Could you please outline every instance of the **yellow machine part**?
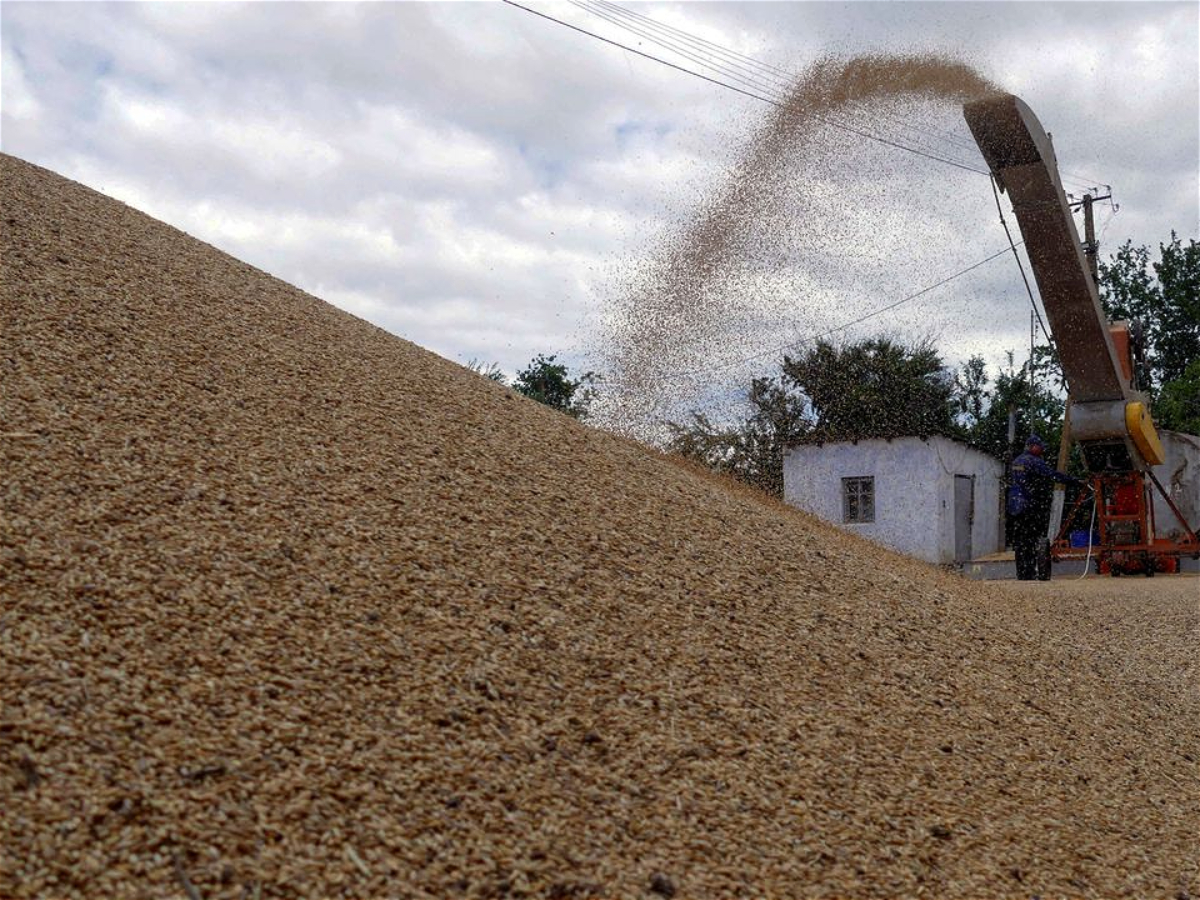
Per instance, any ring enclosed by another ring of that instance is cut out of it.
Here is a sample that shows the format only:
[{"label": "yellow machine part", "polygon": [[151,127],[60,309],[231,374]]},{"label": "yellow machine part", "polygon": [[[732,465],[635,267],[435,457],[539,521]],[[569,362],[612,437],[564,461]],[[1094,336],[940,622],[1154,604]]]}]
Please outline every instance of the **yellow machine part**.
[{"label": "yellow machine part", "polygon": [[1148,464],[1159,465],[1165,460],[1165,452],[1146,405],[1141,402],[1131,402],[1126,405],[1125,418],[1127,432]]}]

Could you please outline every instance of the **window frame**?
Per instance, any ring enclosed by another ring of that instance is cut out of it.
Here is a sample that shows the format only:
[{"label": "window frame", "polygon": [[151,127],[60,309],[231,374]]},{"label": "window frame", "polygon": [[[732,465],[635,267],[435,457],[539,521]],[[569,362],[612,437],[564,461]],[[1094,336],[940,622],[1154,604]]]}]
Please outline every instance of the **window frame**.
[{"label": "window frame", "polygon": [[[874,475],[842,476],[841,481],[843,524],[857,525],[874,524],[876,520],[875,479]],[[852,507],[856,512],[852,517]],[[864,506],[868,507],[864,513]]]}]

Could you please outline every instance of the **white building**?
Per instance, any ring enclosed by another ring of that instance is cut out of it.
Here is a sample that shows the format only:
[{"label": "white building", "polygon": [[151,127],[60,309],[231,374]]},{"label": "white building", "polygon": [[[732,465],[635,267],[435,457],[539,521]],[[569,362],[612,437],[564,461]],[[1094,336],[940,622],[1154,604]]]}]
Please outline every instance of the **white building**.
[{"label": "white building", "polygon": [[[1159,434],[1166,452],[1166,457],[1162,465],[1154,467],[1154,474],[1177,508],[1191,527],[1200,529],[1200,436],[1161,430]],[[1154,491],[1154,510],[1158,537],[1182,537],[1183,529],[1168,505],[1158,492]]]},{"label": "white building", "polygon": [[951,439],[906,437],[792,446],[783,453],[784,500],[846,529],[910,555],[938,564],[960,563],[1004,549],[1001,503],[1002,465],[992,457]]}]

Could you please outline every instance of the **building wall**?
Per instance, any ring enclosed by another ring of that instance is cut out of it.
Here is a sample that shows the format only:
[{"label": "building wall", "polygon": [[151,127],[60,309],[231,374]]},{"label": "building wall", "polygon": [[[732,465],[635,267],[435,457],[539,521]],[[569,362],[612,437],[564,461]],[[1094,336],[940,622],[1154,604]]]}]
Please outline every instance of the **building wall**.
[{"label": "building wall", "polygon": [[1000,499],[1002,478],[1004,468],[997,460],[963,444],[939,437],[928,440],[940,479],[939,491],[943,505],[940,511],[937,562],[953,563],[955,553],[954,475],[974,476],[974,515],[972,527],[972,557],[975,558],[1003,550],[1003,531]]},{"label": "building wall", "polygon": [[[1154,467],[1154,474],[1193,528],[1200,529],[1200,437],[1176,432],[1159,431],[1167,457],[1162,465]],[[1154,510],[1158,535],[1165,537],[1180,528],[1172,512],[1160,495],[1154,490],[1155,504]]]},{"label": "building wall", "polygon": [[[784,501],[855,533],[930,562],[951,564],[954,560],[954,475],[975,475],[975,513],[972,531],[972,550],[975,557],[996,551],[1002,538],[999,517],[1000,464],[986,455],[944,438],[874,439],[848,443],[795,446],[784,452]],[[859,524],[843,522],[842,477],[872,476],[875,480],[875,522]]]}]

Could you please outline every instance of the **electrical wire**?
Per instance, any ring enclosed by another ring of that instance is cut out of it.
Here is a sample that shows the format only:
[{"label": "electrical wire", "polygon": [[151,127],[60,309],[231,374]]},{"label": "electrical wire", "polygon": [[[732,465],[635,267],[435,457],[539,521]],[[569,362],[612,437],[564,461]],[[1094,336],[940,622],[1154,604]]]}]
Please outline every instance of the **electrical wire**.
[{"label": "electrical wire", "polygon": [[[644,38],[669,51],[677,53],[701,66],[740,83],[755,92],[756,97],[777,106],[784,106],[779,96],[770,96],[771,92],[780,93],[779,85],[763,84],[756,73],[744,66],[739,69],[704,58],[672,41],[663,39],[651,33],[644,28],[613,18],[616,11],[627,12],[611,3],[606,3],[603,11],[587,5],[586,0],[571,0],[574,5],[634,34]],[[952,159],[888,139],[851,124],[831,118],[814,116],[813,120],[877,141],[955,166],[982,173],[982,170]],[[687,34],[670,26],[665,27],[694,42],[699,41],[715,46],[719,46]],[[658,24],[647,17],[634,14],[648,23]],[[733,51],[728,51],[721,48],[728,56],[740,56]],[[641,51],[635,51],[656,61],[660,60]],[[611,14],[608,10],[609,6],[614,10]]]},{"label": "electrical wire", "polygon": [[500,0],[504,3],[608,44],[661,64],[673,69],[758,100],[774,104],[773,100],[751,91],[745,90],[686,68],[593,32],[511,0]]},{"label": "electrical wire", "polygon": [[[501,0],[506,4],[637,55],[751,98],[779,107],[785,105],[780,101],[689,69],[593,32],[511,0]],[[938,156],[843,123],[815,116],[814,120],[882,144],[890,146],[961,169],[989,176],[988,171]]]},{"label": "electrical wire", "polygon": [[1018,265],[1034,314],[1049,345],[1057,357],[1057,349],[1054,342],[1038,308],[1027,276],[1022,262],[1018,253],[1001,206],[995,179],[991,179],[992,188],[1000,220],[1011,247],[1012,254]]},{"label": "electrical wire", "polygon": [[1081,580],[1087,576],[1089,570],[1093,544],[1093,536],[1098,503],[1100,502],[1100,497],[1092,486],[1093,499],[1091,520],[1089,524],[1088,535],[1088,548],[1083,571],[1076,580]]},{"label": "electrical wire", "polygon": [[[725,57],[725,65],[736,68],[722,70],[722,74],[743,82],[754,81],[754,89],[764,92],[784,91],[796,81],[796,75],[784,69],[761,61],[622,6],[609,0],[571,0],[576,6],[675,52],[681,52],[676,44],[665,44],[644,30],[634,29],[629,22],[635,22],[644,29],[663,34],[689,45],[692,49]],[[974,143],[947,132],[936,134],[915,127],[896,116],[883,112],[875,117],[892,121],[900,128],[929,139],[955,145],[973,152],[977,149]],[[1060,169],[1060,177],[1081,187],[1094,185],[1099,182]],[[773,79],[774,84],[763,84],[759,78]],[[708,63],[700,63],[710,69],[718,68]],[[738,69],[742,70],[738,76],[732,73]],[[694,55],[687,57],[698,61]],[[617,21],[614,16],[626,21]]]},{"label": "electrical wire", "polygon": [[793,80],[792,74],[783,69],[730,49],[711,41],[650,17],[608,0],[594,0],[595,5],[601,6],[621,16],[643,22],[650,28],[672,34],[700,49],[706,48],[739,64],[748,70],[759,69],[765,77],[772,78],[785,86]]},{"label": "electrical wire", "polygon": [[771,85],[764,86],[761,81],[752,75],[745,75],[727,64],[714,63],[711,59],[706,59],[697,53],[667,38],[656,37],[648,31],[635,25],[625,22],[607,11],[591,7],[581,0],[570,0],[573,5],[599,18],[640,37],[644,37],[652,43],[669,50],[709,70],[740,83],[745,87],[764,92],[774,90]]},{"label": "electrical wire", "polygon": [[[608,0],[583,0],[582,2],[601,6],[621,16],[638,20],[653,30],[663,31],[701,50],[709,47],[709,52],[725,57],[736,66],[756,77],[766,77],[774,82],[767,89],[785,92],[798,80],[796,74],[725,47],[621,6]],[[957,145],[962,148],[973,152],[977,149],[975,144],[948,132],[935,133],[921,129],[890,113],[879,111],[872,118],[889,120],[900,128],[929,139]],[[755,72],[756,67],[763,72]],[[582,0],[574,0],[578,4]]]},{"label": "electrical wire", "polygon": [[[1101,244],[1105,235],[1115,216],[1119,210],[1119,205],[1110,202],[1111,209],[1102,226],[1096,241],[1097,245]],[[1098,254],[1098,245],[1097,252]]]},{"label": "electrical wire", "polygon": [[[570,0],[574,5],[602,19],[696,63],[709,70],[734,80],[762,94],[772,95],[771,99],[782,105],[787,94],[787,88],[795,81],[795,77],[772,76],[778,83],[764,83],[760,74],[738,62],[719,61],[697,55],[695,42],[703,41],[671,26],[657,26],[678,34],[685,44],[691,42],[692,48],[682,46],[670,37],[662,37],[652,33],[650,24],[633,23],[620,17],[621,7],[599,0]],[[822,118],[813,118],[836,127],[856,126],[865,131],[863,124],[843,109],[837,119],[827,115]],[[879,112],[874,118],[890,120],[905,130],[934,141],[945,140],[913,126],[894,116]],[[654,19],[628,12],[643,21],[657,25]],[[939,158],[945,158],[945,154],[937,148],[923,147],[939,154]],[[720,48],[728,56],[737,57],[741,54]],[[599,3],[603,3],[603,9],[596,8]],[[715,48],[720,46],[704,41]],[[975,145],[967,145],[972,151]],[[961,165],[963,160],[954,160]]]},{"label": "electrical wire", "polygon": [[727,369],[802,346],[810,346],[822,339],[839,333],[918,298],[1008,253],[1010,248],[1006,247],[995,253],[932,284],[887,305],[873,310],[859,317],[812,336],[795,340],[749,356],[674,374],[672,381],[700,374],[709,374]]},{"label": "electrical wire", "polygon": [[[608,0],[581,0],[586,4],[603,7],[620,16],[640,21],[648,28],[669,34],[699,49],[708,48],[709,52],[725,57],[733,64],[752,74],[774,80],[776,90],[785,90],[795,83],[797,75],[784,69],[761,61],[685,31],[676,27],[628,9]],[[918,129],[896,116],[882,112],[878,117],[888,119],[905,129],[932,139],[958,145],[973,152],[976,148],[974,144],[949,133],[937,135]],[[761,74],[753,72],[756,68],[761,70]]]}]

